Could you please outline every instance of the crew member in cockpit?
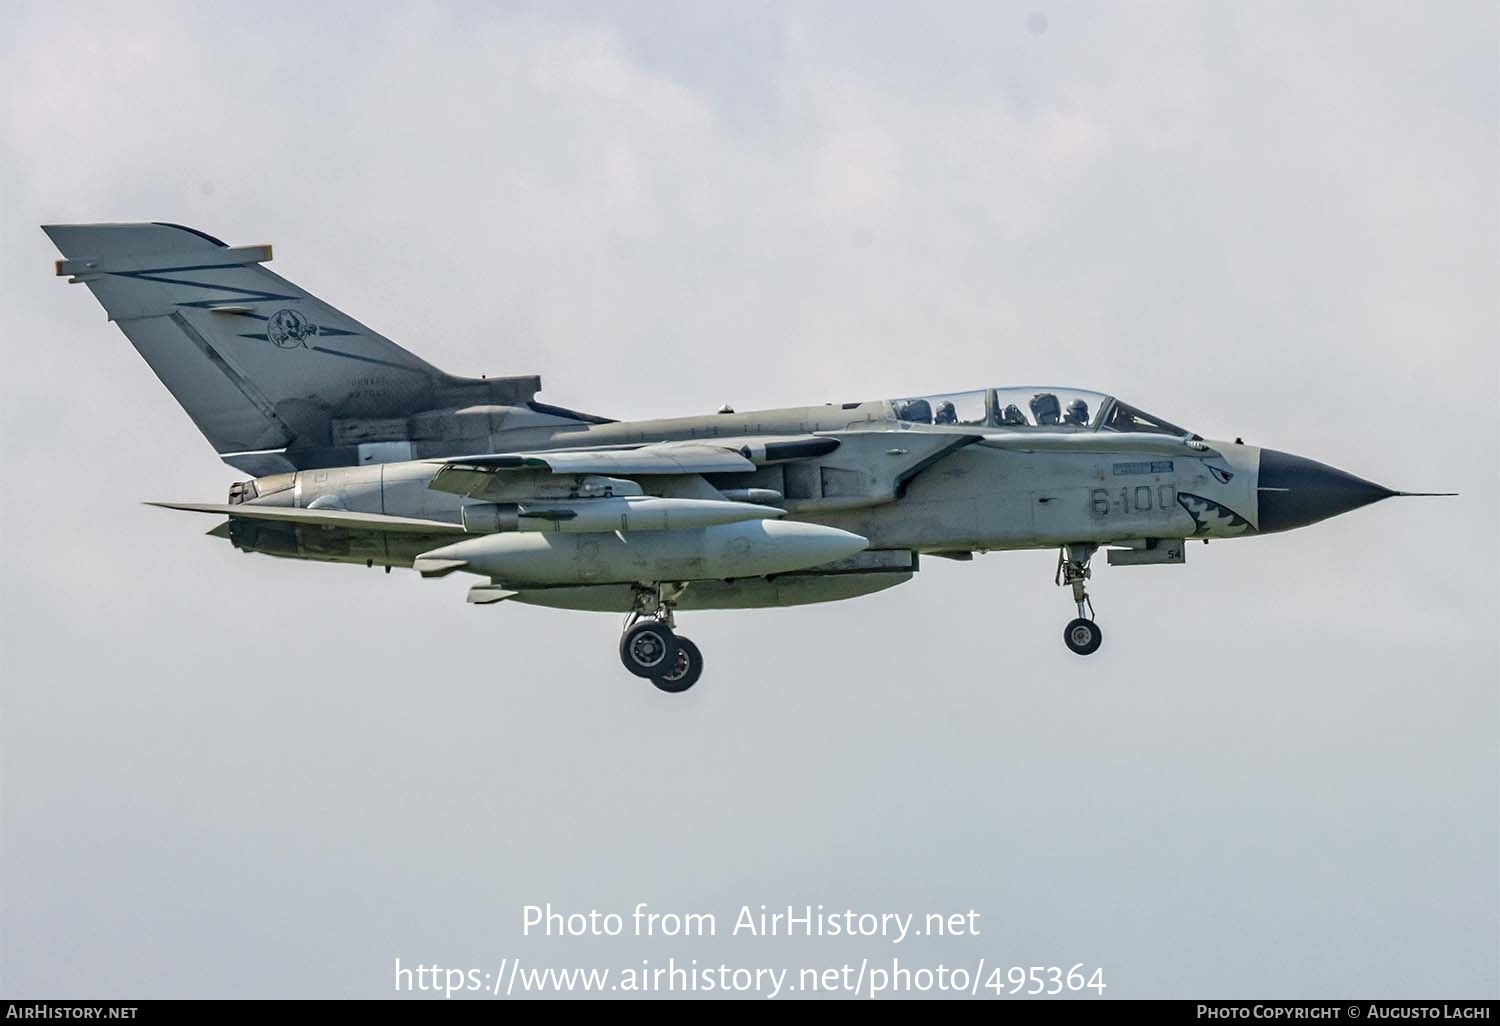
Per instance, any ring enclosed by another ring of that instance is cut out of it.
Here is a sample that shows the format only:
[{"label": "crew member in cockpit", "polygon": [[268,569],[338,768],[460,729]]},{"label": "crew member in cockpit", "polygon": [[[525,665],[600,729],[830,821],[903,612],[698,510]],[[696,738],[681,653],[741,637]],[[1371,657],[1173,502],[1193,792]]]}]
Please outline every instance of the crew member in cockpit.
[{"label": "crew member in cockpit", "polygon": [[937,404],[933,424],[957,424],[957,419],[955,405],[950,401],[944,400]]},{"label": "crew member in cockpit", "polygon": [[927,399],[919,399],[906,400],[897,404],[896,413],[897,418],[904,421],[915,423],[931,423],[931,407]]},{"label": "crew member in cockpit", "polygon": [[1060,404],[1056,395],[1052,393],[1037,393],[1031,400],[1029,404],[1037,426],[1054,426],[1058,424],[1061,411]]},{"label": "crew member in cockpit", "polygon": [[1088,425],[1090,413],[1087,402],[1080,398],[1076,398],[1068,404],[1063,417],[1063,424],[1083,427]]},{"label": "crew member in cockpit", "polygon": [[1017,405],[1008,403],[1000,417],[1000,424],[1004,426],[1029,426],[1024,414]]}]

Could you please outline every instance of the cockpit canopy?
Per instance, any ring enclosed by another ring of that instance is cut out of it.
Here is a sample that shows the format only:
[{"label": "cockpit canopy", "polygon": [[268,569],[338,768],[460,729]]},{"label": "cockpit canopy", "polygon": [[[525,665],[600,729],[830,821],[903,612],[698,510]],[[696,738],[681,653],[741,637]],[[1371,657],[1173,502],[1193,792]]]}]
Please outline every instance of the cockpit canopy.
[{"label": "cockpit canopy", "polygon": [[894,418],[911,423],[943,425],[969,425],[978,427],[1017,430],[1146,432],[1189,437],[1188,431],[1106,395],[1092,391],[1068,388],[1012,387],[923,396],[891,401]]}]

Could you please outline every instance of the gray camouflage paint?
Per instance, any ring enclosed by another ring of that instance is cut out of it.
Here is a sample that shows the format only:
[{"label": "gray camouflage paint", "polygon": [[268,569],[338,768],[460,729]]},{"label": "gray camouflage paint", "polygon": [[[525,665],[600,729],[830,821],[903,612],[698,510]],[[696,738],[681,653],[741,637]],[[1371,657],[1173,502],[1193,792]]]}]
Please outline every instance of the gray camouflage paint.
[{"label": "gray camouflage paint", "polygon": [[[795,585],[760,579],[709,582],[725,575],[699,561],[678,559],[671,567],[701,566],[704,585],[683,605],[721,608],[836,600],[903,583],[918,566],[891,573],[888,555],[1101,545],[1134,549],[1133,563],[1151,562],[1159,540],[1175,540],[1172,562],[1181,562],[1182,538],[1229,538],[1257,531],[1260,449],[1240,444],[1099,428],[1114,401],[1100,395],[1091,427],[1006,427],[999,422],[1000,395],[987,392],[987,423],[912,423],[892,401],[880,400],[646,421],[615,422],[535,402],[540,378],[461,379],[449,376],[265,268],[270,246],[232,247],[193,229],[163,224],[49,226],[45,230],[65,256],[56,270],[87,286],[226,460],[258,478],[237,486],[230,499],[260,507],[339,511],[367,518],[347,527],[233,519],[216,532],[246,551],[311,560],[409,568],[424,554],[453,544],[451,535],[380,529],[382,516],[432,521],[481,533],[514,522],[514,503],[571,499],[590,472],[567,473],[568,460],[625,466],[679,452],[700,454],[677,472],[620,473],[649,495],[699,501],[737,493],[779,493],[787,518],[857,534],[869,549],[844,565],[803,567]],[[580,559],[576,595],[564,595],[555,569],[533,578],[519,569],[492,583],[524,601],[581,608],[619,608],[621,593],[594,585],[660,582],[660,574],[610,581]],[[503,469],[448,467],[442,460],[496,453],[534,453]],[[575,535],[558,543],[598,551]],[[553,470],[543,457],[567,450]]]}]

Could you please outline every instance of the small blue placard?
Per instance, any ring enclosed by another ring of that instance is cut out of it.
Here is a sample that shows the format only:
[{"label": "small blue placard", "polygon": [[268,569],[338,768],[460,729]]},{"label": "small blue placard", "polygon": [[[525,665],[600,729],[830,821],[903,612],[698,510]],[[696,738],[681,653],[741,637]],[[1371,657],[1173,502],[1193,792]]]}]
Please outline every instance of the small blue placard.
[{"label": "small blue placard", "polygon": [[1173,473],[1174,468],[1173,460],[1159,460],[1161,461],[1118,463],[1113,465],[1113,475],[1118,476]]}]

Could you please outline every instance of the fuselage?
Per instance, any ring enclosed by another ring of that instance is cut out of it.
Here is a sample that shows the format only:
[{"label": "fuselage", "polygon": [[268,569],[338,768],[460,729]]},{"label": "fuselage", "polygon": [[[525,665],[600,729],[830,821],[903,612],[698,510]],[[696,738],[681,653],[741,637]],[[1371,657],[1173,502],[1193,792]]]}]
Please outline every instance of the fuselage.
[{"label": "fuselage", "polygon": [[47,225],[60,253],[56,273],[86,285],[224,460],[255,479],[235,484],[226,503],[165,503],[225,518],[213,532],[244,550],[300,559],[413,568],[425,577],[471,574],[468,602],[507,601],[630,612],[620,654],[627,669],[674,693],[692,686],[702,668],[701,652],[674,631],[674,610],[790,605],[839,600],[900,585],[917,572],[922,553],[965,559],[977,551],[1058,547],[1057,582],[1071,589],[1078,616],[1064,630],[1067,647],[1086,656],[1102,639],[1086,590],[1091,558],[1102,546],[1114,566],[1183,563],[1186,541],[1288,530],[1397,494],[1331,467],[1269,449],[1209,440],[1103,393],[1067,388],[988,388],[894,399],[619,423],[538,402],[538,376],[466,378],[449,374],[264,267],[270,246],[231,246],[200,230],[167,223]]},{"label": "fuselage", "polygon": [[[1075,431],[1078,452],[1024,448],[1027,431],[1055,439],[1068,425],[1008,425],[980,420],[977,408],[965,424],[903,420],[901,402],[876,401],[631,422],[522,422],[487,439],[492,451],[546,451],[694,441],[740,446],[748,440],[818,435],[838,440],[838,447],[821,458],[760,466],[752,473],[708,476],[708,483],[720,490],[764,489],[780,495],[789,519],[841,528],[867,538],[871,549],[943,553],[1054,547],[1075,543],[1141,545],[1153,539],[1222,538],[1256,532],[1259,521],[1260,448],[1194,436],[1110,431],[1095,424]],[[427,458],[303,470],[258,479],[253,502],[462,523],[479,501],[428,487],[450,450]],[[240,530],[262,538],[261,552],[294,543],[302,557],[406,567],[433,543],[419,536],[351,536],[254,526]],[[701,497],[704,481],[656,478],[654,494]],[[1012,443],[999,448],[986,438]]]}]

